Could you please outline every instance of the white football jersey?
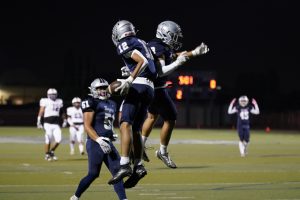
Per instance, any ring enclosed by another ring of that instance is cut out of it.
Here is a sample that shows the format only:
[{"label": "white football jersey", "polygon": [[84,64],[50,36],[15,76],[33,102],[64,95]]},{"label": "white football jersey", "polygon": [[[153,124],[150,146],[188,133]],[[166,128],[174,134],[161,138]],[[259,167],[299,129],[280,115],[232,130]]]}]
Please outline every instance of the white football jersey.
[{"label": "white football jersey", "polygon": [[67,110],[67,116],[71,118],[72,123],[83,123],[83,113],[81,108],[78,109],[73,106],[72,107],[68,107]]},{"label": "white football jersey", "polygon": [[40,101],[40,105],[41,107],[45,107],[44,117],[59,116],[60,114],[60,110],[63,106],[63,100],[58,98],[54,101],[48,98],[42,98]]}]

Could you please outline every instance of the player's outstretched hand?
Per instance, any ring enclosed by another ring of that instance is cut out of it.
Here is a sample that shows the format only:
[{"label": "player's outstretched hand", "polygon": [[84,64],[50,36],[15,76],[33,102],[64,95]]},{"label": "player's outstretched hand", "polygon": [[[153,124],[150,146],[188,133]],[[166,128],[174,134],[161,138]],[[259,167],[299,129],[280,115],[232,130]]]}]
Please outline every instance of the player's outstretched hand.
[{"label": "player's outstretched hand", "polygon": [[189,60],[189,58],[186,54],[187,51],[184,51],[180,53],[177,58],[175,62],[177,62],[178,67],[179,66],[182,65]]},{"label": "player's outstretched hand", "polygon": [[193,56],[197,56],[205,54],[209,51],[209,49],[206,44],[205,45],[202,41],[202,43],[193,50],[192,49],[192,54]]},{"label": "player's outstretched hand", "polygon": [[255,99],[253,97],[252,99],[252,104],[256,105],[257,103]]},{"label": "player's outstretched hand", "polygon": [[111,152],[111,148],[109,142],[109,140],[107,140],[103,137],[98,137],[96,140],[96,141],[100,146],[100,147],[105,154],[109,154]]},{"label": "player's outstretched hand", "polygon": [[232,100],[230,104],[234,104],[236,100],[236,98],[232,99]]},{"label": "player's outstretched hand", "polygon": [[37,128],[39,129],[43,129],[43,126],[41,122],[37,122]]}]

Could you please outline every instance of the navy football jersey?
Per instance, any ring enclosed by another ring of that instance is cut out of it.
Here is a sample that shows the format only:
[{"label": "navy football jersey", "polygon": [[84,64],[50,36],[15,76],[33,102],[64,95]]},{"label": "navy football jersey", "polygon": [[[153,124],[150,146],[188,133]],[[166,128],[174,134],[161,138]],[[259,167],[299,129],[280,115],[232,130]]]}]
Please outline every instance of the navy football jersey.
[{"label": "navy football jersey", "polygon": [[117,51],[118,55],[121,55],[123,60],[126,65],[130,70],[132,72],[134,71],[136,64],[136,63],[130,56],[130,52],[131,52],[136,49],[137,50],[142,53],[144,57],[148,60],[148,65],[145,69],[139,76],[140,77],[144,77],[153,80],[157,77],[156,69],[155,66],[153,56],[150,49],[149,49],[144,41],[136,37],[132,36],[130,37],[126,37],[121,40],[117,46]]},{"label": "navy football jersey", "polygon": [[[156,57],[160,57],[164,56],[165,60],[165,65],[167,65],[171,64],[174,60],[175,56],[175,52],[158,38],[156,38],[147,43],[153,53]],[[154,83],[155,85],[155,87],[164,86],[166,82],[168,77],[166,76],[162,76],[164,77],[157,77],[157,78]]]},{"label": "navy football jersey", "polygon": [[248,106],[242,107],[239,105],[236,106],[237,112],[237,126],[240,127],[238,126],[250,125],[250,112],[253,108],[254,107],[250,104],[246,105]]},{"label": "navy football jersey", "polygon": [[99,137],[100,136],[107,137],[111,138],[113,135],[113,125],[117,109],[116,104],[114,101],[110,100],[101,100],[96,98],[90,97],[86,98],[83,102],[82,100],[81,106],[83,113],[86,112],[90,112],[94,111],[94,117],[93,119],[92,126],[95,130]]}]

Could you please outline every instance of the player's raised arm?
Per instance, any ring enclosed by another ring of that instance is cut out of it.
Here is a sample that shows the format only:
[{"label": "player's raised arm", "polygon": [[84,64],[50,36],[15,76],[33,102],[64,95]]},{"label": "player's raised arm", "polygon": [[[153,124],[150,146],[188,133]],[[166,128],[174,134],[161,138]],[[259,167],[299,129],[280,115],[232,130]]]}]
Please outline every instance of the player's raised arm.
[{"label": "player's raised arm", "polygon": [[252,103],[254,107],[249,111],[253,114],[259,115],[258,114],[260,113],[258,105],[255,99],[253,97],[252,99]]},{"label": "player's raised arm", "polygon": [[233,114],[237,112],[237,110],[235,106],[234,105],[235,101],[236,103],[236,98],[234,98],[231,102],[228,108],[228,114]]},{"label": "player's raised arm", "polygon": [[207,45],[206,44],[202,42],[199,46],[197,46],[194,50],[187,52],[187,55],[190,57],[194,57],[206,54],[207,52],[208,54],[209,49]]}]

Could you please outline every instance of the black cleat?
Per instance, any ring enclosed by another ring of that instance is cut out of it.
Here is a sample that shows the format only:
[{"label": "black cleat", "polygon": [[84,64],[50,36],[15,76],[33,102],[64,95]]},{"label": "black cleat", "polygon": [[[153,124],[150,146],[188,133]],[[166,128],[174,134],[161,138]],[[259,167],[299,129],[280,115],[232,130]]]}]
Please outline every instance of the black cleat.
[{"label": "black cleat", "polygon": [[151,161],[150,160],[146,152],[146,148],[144,148],[143,155],[142,154],[142,159],[147,162]]},{"label": "black cleat", "polygon": [[146,175],[147,175],[147,172],[143,165],[139,165],[135,167],[134,166],[134,171],[132,175],[124,182],[124,188],[131,188],[136,186],[136,185],[139,181],[140,180]]},{"label": "black cleat", "polygon": [[122,180],[124,177],[131,176],[132,172],[132,170],[129,163],[127,163],[129,164],[121,165],[119,170],[108,182],[108,184],[115,184]]}]

